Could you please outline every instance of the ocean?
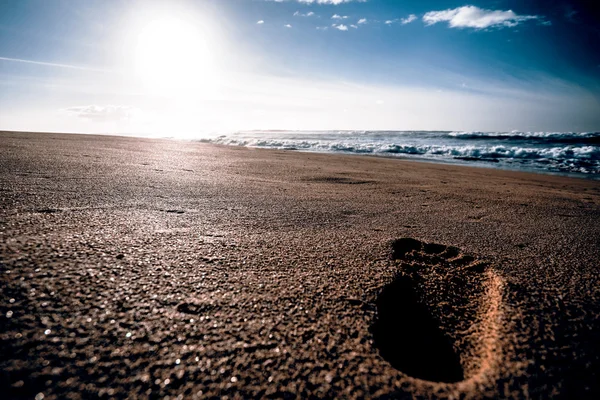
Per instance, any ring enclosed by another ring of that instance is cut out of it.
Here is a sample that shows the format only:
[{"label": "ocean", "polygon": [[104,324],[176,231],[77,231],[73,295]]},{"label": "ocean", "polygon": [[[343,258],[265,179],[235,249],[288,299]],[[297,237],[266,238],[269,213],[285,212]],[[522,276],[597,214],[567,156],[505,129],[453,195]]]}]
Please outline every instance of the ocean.
[{"label": "ocean", "polygon": [[427,161],[472,165],[485,167],[584,177],[594,179],[600,179],[600,132],[573,133],[569,132],[470,132],[448,131],[243,131],[201,140],[219,144],[313,152],[337,153],[409,158]]}]

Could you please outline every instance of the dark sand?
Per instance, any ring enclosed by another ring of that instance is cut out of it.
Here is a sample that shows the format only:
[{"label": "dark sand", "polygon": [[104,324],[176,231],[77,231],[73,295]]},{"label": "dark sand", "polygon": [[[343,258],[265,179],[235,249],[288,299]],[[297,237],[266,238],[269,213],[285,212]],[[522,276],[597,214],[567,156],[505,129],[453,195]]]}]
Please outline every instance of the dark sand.
[{"label": "dark sand", "polygon": [[258,150],[168,140],[48,134],[0,133],[0,386],[2,398],[76,398],[213,397],[431,397],[598,398],[600,394],[600,181],[375,158]]}]

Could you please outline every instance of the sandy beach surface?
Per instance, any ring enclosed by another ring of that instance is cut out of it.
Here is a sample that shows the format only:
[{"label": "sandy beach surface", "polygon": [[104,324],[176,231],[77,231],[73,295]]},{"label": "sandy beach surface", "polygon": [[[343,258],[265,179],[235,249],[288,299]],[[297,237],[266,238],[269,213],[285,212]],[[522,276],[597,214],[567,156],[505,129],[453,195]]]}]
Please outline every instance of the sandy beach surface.
[{"label": "sandy beach surface", "polygon": [[218,146],[194,142],[101,136],[0,132],[0,392],[3,398],[221,398],[598,398],[600,391],[600,181],[368,157],[316,154]]}]

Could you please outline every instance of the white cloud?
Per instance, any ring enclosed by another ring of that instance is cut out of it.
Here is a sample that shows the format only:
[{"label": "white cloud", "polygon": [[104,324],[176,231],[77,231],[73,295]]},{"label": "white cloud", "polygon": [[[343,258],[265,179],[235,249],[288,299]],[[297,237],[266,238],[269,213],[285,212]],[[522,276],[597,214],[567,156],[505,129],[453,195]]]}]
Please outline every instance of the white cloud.
[{"label": "white cloud", "polygon": [[403,18],[399,21],[404,25],[408,24],[416,20],[417,18],[418,17],[414,14],[410,14],[408,17],[404,18]]},{"label": "white cloud", "polygon": [[264,24],[264,20],[261,20],[257,21],[257,25],[258,24],[261,25],[259,24]]},{"label": "white cloud", "polygon": [[524,15],[519,15],[511,10],[506,11],[496,10],[488,10],[473,6],[464,6],[453,9],[427,12],[423,17],[423,21],[428,25],[432,25],[441,22],[448,22],[449,27],[454,28],[466,28],[483,29],[493,27],[513,27],[522,22],[533,19],[538,19],[540,16]]},{"label": "white cloud", "polygon": [[349,17],[347,16],[343,16],[336,14],[335,14],[330,18],[333,19],[346,19]]},{"label": "white cloud", "polygon": [[302,13],[298,11],[297,11],[292,15],[302,17],[310,17],[315,15],[315,13],[311,11],[306,13]]},{"label": "white cloud", "polygon": [[386,19],[385,24],[390,25],[394,23],[394,20],[387,20]]},{"label": "white cloud", "polygon": [[287,24],[283,26],[287,28],[292,28],[292,25],[291,24]]},{"label": "white cloud", "polygon": [[348,29],[348,27],[347,26],[343,24],[338,24],[340,25],[334,25],[335,29],[337,29],[341,31],[347,31]]},{"label": "white cloud", "polygon": [[137,110],[133,107],[121,105],[107,105],[103,106],[97,105],[89,105],[87,106],[79,106],[69,107],[63,110],[71,115],[81,118],[94,121],[121,121],[130,119]]},{"label": "white cloud", "polygon": [[351,24],[350,27],[356,29],[358,29],[358,26],[353,24]]},{"label": "white cloud", "polygon": [[358,20],[358,24],[365,24],[367,23],[367,19],[366,18],[362,18]]}]

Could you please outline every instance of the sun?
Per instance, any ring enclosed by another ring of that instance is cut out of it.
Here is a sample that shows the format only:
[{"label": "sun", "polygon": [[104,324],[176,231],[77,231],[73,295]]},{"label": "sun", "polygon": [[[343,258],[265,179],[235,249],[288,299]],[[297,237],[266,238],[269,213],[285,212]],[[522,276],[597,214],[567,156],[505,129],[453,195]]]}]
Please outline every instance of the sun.
[{"label": "sun", "polygon": [[208,36],[197,26],[182,18],[170,17],[160,17],[153,19],[142,25],[138,32],[134,51],[135,75],[147,89],[159,93],[177,93],[183,91],[208,89],[214,81],[216,73],[215,63]]}]

